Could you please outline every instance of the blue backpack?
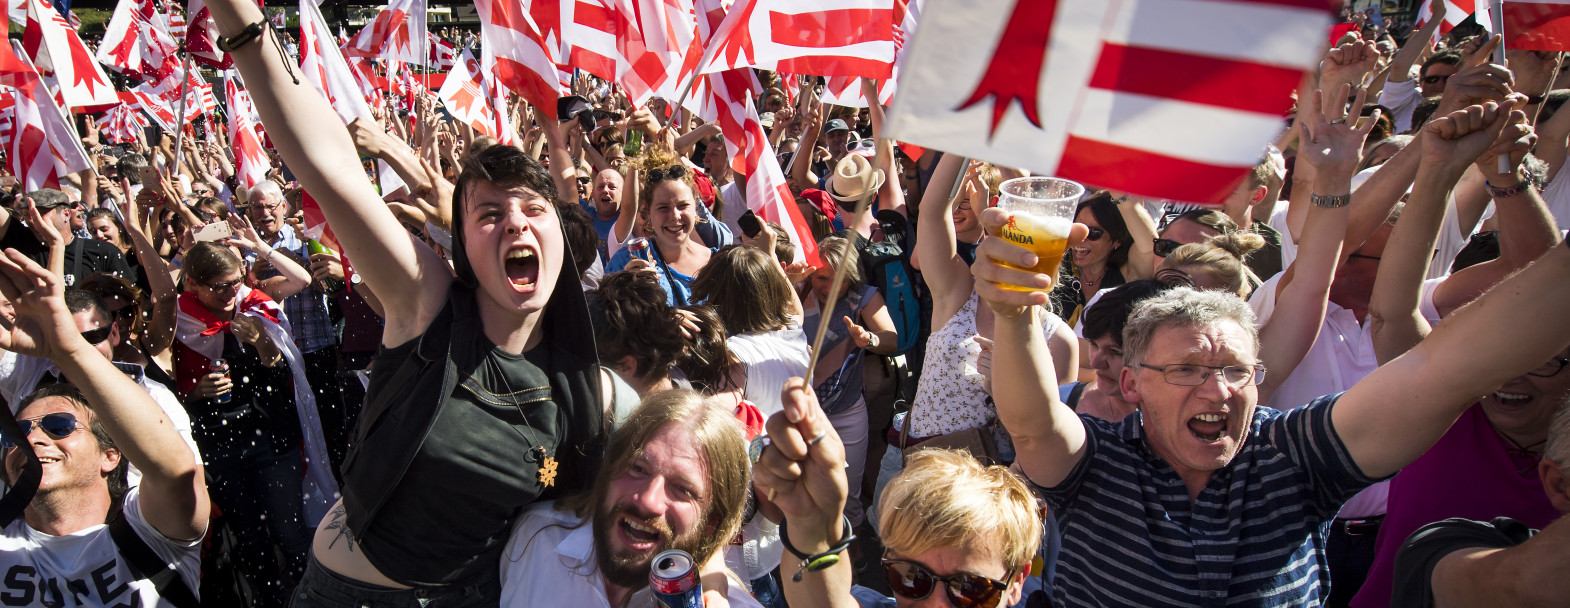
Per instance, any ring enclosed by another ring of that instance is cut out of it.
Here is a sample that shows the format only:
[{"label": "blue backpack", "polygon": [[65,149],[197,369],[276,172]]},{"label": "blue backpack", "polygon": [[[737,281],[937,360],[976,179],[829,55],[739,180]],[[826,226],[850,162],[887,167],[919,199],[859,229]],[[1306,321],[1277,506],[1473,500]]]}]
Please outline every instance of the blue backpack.
[{"label": "blue backpack", "polygon": [[898,213],[886,210],[878,213],[877,218],[883,227],[884,237],[882,241],[874,242],[858,235],[854,240],[860,259],[861,270],[866,283],[874,287],[883,296],[898,335],[896,352],[890,357],[904,354],[917,344],[921,337],[923,313],[920,296],[921,285],[903,244],[907,223]]}]

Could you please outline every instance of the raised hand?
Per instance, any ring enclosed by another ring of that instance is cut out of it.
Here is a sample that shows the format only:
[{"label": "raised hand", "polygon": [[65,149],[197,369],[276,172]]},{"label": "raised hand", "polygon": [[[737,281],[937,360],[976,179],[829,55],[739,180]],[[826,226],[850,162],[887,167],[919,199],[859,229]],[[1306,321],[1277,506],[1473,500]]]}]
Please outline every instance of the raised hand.
[{"label": "raised hand", "polygon": [[1477,51],[1464,55],[1461,69],[1447,80],[1440,107],[1435,113],[1436,117],[1446,115],[1471,105],[1476,105],[1491,101],[1499,102],[1514,91],[1515,78],[1513,73],[1503,66],[1488,63],[1488,59],[1501,39],[1497,36],[1478,42]]},{"label": "raised hand", "polygon": [[1300,147],[1298,158],[1320,172],[1343,172],[1350,178],[1361,158],[1363,145],[1380,113],[1377,109],[1369,117],[1358,117],[1366,99],[1366,90],[1359,90],[1350,108],[1338,101],[1346,99],[1351,86],[1343,84],[1336,95],[1331,97],[1334,102],[1326,106],[1320,100],[1322,96],[1315,95],[1315,111],[1304,114],[1298,125],[1300,129]]},{"label": "raised hand", "polygon": [[[1006,239],[998,238],[985,238],[978,247],[975,263],[971,267],[975,291],[991,308],[995,314],[1007,318],[1016,318],[1026,312],[1030,306],[1047,304],[1047,292],[1054,288],[1053,276],[1020,269],[1033,267],[1038,261],[1038,257],[1028,250]],[[1011,213],[1001,208],[993,208],[981,211],[979,218],[986,234],[996,234],[1011,218]],[[1076,223],[1071,226],[1067,246],[1072,248],[1088,236],[1088,227]],[[1005,285],[1025,287],[1037,290],[1028,292],[1007,289]],[[1014,267],[1001,265],[1009,263]]]},{"label": "raised hand", "polygon": [[41,213],[37,209],[32,197],[25,197],[28,225],[35,236],[47,247],[52,247],[63,243],[63,237],[53,224],[43,219]]},{"label": "raised hand", "polygon": [[[1493,147],[1510,120],[1510,116],[1519,102],[1519,98],[1511,98],[1502,106],[1493,102],[1470,106],[1461,110],[1431,120],[1424,128],[1425,134],[1421,164],[1443,167],[1458,174]],[[1493,161],[1491,157],[1479,164],[1487,164]]]},{"label": "raised hand", "polygon": [[265,245],[265,241],[257,233],[248,217],[242,213],[232,213],[227,220],[233,232],[228,239],[229,243],[236,245],[248,251],[260,253],[260,249]]},{"label": "raised hand", "polygon": [[1378,68],[1381,57],[1374,42],[1358,39],[1339,45],[1329,51],[1321,64],[1320,86],[1322,91],[1333,92],[1338,91],[1343,84],[1356,85],[1362,82],[1366,75]]},{"label": "raised hand", "polygon": [[848,495],[844,447],[810,389],[801,378],[791,378],[782,391],[784,409],[770,417],[766,424],[768,445],[762,449],[753,469],[753,478],[761,502],[766,501],[779,510],[788,522],[793,544],[803,550],[811,550],[803,542],[808,539],[814,540],[807,545],[838,541],[840,530],[840,516]]},{"label": "raised hand", "polygon": [[0,319],[0,349],[56,360],[79,348],[93,348],[81,336],[64,300],[63,278],[48,271],[14,249],[7,249],[0,257],[0,295],[13,304],[16,317],[14,323]]}]

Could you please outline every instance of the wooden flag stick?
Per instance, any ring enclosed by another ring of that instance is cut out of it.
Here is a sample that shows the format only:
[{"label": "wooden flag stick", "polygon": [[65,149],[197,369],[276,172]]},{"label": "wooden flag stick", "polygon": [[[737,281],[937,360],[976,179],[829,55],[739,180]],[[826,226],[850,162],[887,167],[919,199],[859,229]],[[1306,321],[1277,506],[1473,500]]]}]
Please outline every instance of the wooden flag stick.
[{"label": "wooden flag stick", "polygon": [[[834,310],[848,272],[851,257],[855,247],[856,227],[861,225],[870,210],[872,200],[877,196],[877,192],[873,192],[857,203],[858,207],[852,223],[848,225],[852,233],[851,240],[840,259],[835,262],[835,273],[826,302],[819,303],[820,320],[811,349],[811,353],[804,377],[806,386],[812,387],[815,367],[822,355],[822,345]],[[886,140],[880,140],[873,163],[874,171],[883,171],[883,166],[888,159],[890,146],[883,145]],[[885,174],[885,180],[890,178]]]}]

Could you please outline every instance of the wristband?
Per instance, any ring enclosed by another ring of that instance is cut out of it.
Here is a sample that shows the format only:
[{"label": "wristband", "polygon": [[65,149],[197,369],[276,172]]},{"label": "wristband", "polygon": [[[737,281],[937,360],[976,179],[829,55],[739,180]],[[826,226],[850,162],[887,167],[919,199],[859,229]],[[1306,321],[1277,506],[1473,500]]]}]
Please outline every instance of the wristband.
[{"label": "wristband", "polygon": [[781,520],[779,527],[780,538],[782,546],[793,555],[802,560],[799,565],[798,570],[792,578],[793,582],[800,582],[805,572],[818,572],[833,567],[841,561],[841,553],[848,549],[856,539],[853,533],[852,526],[846,517],[842,513],[842,539],[827,550],[821,553],[810,555],[805,554],[793,546],[789,539],[786,520]]},{"label": "wristband", "polygon": [[1313,206],[1324,208],[1340,208],[1348,206],[1351,201],[1351,193],[1340,195],[1320,195],[1316,193],[1311,193],[1310,201]]},{"label": "wristband", "polygon": [[234,36],[220,36],[215,42],[219,50],[230,53],[250,42],[259,38],[266,26],[267,22],[265,19],[249,24]]},{"label": "wristband", "polygon": [[1532,180],[1529,178],[1523,180],[1516,184],[1508,187],[1501,188],[1493,185],[1485,180],[1485,189],[1491,197],[1497,200],[1513,197],[1521,194],[1533,187]]}]

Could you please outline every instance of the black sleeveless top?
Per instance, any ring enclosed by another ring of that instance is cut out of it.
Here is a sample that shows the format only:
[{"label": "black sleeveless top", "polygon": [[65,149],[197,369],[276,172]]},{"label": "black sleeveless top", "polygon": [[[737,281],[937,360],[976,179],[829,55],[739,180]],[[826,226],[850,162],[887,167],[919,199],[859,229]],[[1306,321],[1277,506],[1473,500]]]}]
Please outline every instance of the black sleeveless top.
[{"label": "black sleeveless top", "polygon": [[[546,332],[539,346],[519,356],[498,350],[482,333],[472,290],[455,284],[445,307],[422,336],[396,348],[382,348],[376,356],[355,443],[344,464],[344,499],[350,528],[371,564],[395,582],[422,587],[481,581],[498,576],[499,560],[515,518],[527,505],[588,488],[602,456],[605,437],[599,375],[581,290],[570,288],[554,295],[539,326]],[[557,305],[557,296],[575,301]]]}]

